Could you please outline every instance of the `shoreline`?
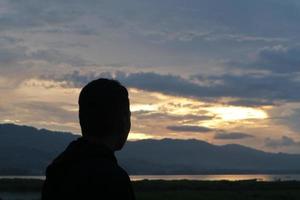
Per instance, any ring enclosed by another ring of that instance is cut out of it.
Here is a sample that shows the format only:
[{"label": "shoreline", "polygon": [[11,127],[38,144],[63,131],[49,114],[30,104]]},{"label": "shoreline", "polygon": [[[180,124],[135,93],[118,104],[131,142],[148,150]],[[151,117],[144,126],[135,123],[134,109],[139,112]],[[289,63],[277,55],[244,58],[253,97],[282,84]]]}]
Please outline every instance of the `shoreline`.
[{"label": "shoreline", "polygon": [[[168,181],[179,180],[202,181],[222,181],[220,180],[236,181],[249,180],[266,181],[270,182],[277,181],[291,181],[293,180],[300,181],[300,174],[209,174],[211,175],[203,174],[197,174],[195,175],[185,174],[183,175],[130,175],[130,177],[131,181],[154,180],[164,180]],[[6,175],[4,176],[0,176],[0,180],[3,179],[32,179],[45,180],[45,176],[40,176],[34,175],[30,176],[24,175]]]},{"label": "shoreline", "polygon": [[[188,180],[143,180],[139,181],[133,181],[132,184],[136,195],[136,199],[143,200],[163,200],[167,199],[180,200],[184,199],[187,200],[204,200],[211,199],[209,200],[236,199],[259,200],[271,200],[294,199],[300,199],[300,181],[276,181],[270,182],[253,180],[233,181],[202,181],[198,180],[194,181]],[[30,200],[34,199],[36,200],[40,199],[42,186],[44,181],[36,179],[0,179],[0,199],[17,199]]]},{"label": "shoreline", "polygon": [[[274,187],[287,188],[296,188],[300,190],[300,181],[293,180],[285,181],[278,180],[276,181],[260,181],[256,179],[240,180],[233,181],[227,180],[183,180],[185,179],[179,180],[151,180],[146,179],[142,180],[132,181],[133,185],[138,188],[142,188],[147,189],[152,188],[157,188],[164,189],[173,188],[173,186],[181,186],[181,189],[193,190],[201,188],[212,189],[218,188],[219,189],[227,189],[242,188],[247,189],[255,187],[257,189],[270,188]],[[15,178],[9,179],[2,178],[0,181],[0,192],[15,191],[40,191],[42,187],[44,180],[38,179],[27,179]]]}]

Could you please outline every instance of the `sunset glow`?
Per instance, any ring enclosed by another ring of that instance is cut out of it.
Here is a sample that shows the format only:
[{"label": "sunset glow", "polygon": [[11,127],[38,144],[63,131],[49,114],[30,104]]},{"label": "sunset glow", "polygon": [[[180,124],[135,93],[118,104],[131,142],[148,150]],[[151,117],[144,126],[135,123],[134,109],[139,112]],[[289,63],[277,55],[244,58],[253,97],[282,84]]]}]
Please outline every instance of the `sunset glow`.
[{"label": "sunset glow", "polygon": [[212,113],[218,115],[216,116],[225,121],[233,121],[251,119],[266,119],[268,116],[266,112],[260,109],[243,107],[237,107],[230,106],[226,107],[216,107],[208,108],[207,110]]},{"label": "sunset glow", "polygon": [[134,104],[130,106],[130,108],[131,112],[142,111],[156,111],[158,109],[158,105],[144,104]]},{"label": "sunset glow", "polygon": [[170,1],[128,0],[121,5],[112,1],[78,1],[71,3],[63,1],[15,1],[3,0],[0,6],[1,19],[0,24],[4,31],[0,32],[0,123],[12,123],[59,131],[63,131],[81,134],[78,116],[78,97],[81,90],[88,82],[99,78],[116,79],[128,89],[132,122],[130,140],[171,138],[201,140],[215,144],[240,144],[267,151],[277,152],[300,153],[300,127],[299,123],[300,113],[300,77],[300,37],[298,33],[300,14],[300,5],[297,0],[285,1],[217,1]]},{"label": "sunset glow", "polygon": [[128,140],[134,140],[132,141],[136,140],[140,140],[153,138],[151,136],[143,133],[135,133],[131,132],[128,136]]}]

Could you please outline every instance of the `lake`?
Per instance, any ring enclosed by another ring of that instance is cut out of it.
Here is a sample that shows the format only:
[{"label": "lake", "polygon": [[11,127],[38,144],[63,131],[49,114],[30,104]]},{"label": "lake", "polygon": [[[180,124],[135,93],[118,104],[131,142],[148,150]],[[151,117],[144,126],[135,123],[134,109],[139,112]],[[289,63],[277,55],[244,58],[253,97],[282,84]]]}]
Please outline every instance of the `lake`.
[{"label": "lake", "polygon": [[[143,179],[154,180],[184,180],[182,179],[189,180],[227,180],[232,181],[243,180],[256,179],[259,181],[275,181],[282,180],[280,181],[295,180],[300,181],[300,174],[280,174],[272,175],[266,174],[240,174],[222,175],[217,174],[219,175],[131,175],[130,177],[132,181],[145,180]],[[44,180],[46,176],[0,176],[0,180],[2,178],[12,178],[31,179],[40,179]]]}]

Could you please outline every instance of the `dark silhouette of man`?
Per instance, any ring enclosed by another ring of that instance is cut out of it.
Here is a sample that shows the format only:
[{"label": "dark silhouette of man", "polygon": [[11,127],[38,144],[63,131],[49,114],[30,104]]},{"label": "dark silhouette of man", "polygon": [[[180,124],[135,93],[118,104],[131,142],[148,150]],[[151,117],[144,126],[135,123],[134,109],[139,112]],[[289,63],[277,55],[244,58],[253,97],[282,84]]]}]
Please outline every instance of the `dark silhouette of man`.
[{"label": "dark silhouette of man", "polygon": [[127,89],[118,82],[114,80],[102,79],[103,78],[88,83],[81,91],[79,98],[79,117],[82,133],[82,137],[70,143],[66,150],[59,155],[47,168],[46,173],[46,178],[42,192],[42,200],[69,199],[114,199],[130,200],[135,199],[130,180],[128,174],[119,166],[113,152],[121,149],[126,142],[130,129],[131,124],[130,119],[130,113],[128,93]]}]

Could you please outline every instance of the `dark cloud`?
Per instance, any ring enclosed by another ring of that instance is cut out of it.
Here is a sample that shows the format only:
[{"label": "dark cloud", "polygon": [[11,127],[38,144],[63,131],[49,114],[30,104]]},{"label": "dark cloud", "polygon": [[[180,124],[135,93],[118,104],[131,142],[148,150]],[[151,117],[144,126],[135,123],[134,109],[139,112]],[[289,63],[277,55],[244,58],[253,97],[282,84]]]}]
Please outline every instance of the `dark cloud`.
[{"label": "dark cloud", "polygon": [[198,85],[187,80],[179,76],[169,75],[162,75],[155,73],[132,73],[127,75],[119,73],[116,77],[116,79],[120,80],[121,82],[130,87],[134,87],[150,91],[159,91],[164,93],[182,96],[196,96],[197,94],[201,89],[202,88]]},{"label": "dark cloud", "polygon": [[239,132],[225,133],[221,132],[223,133],[216,133],[214,137],[214,139],[225,140],[236,140],[243,139],[251,138],[255,137],[249,134]]},{"label": "dark cloud", "polygon": [[112,79],[114,75],[109,72],[97,73],[91,73],[83,74],[76,70],[69,74],[59,75],[55,74],[47,75],[43,75],[39,77],[42,79],[48,79],[56,81],[61,81],[65,82],[65,87],[76,87],[80,88],[87,84],[89,82],[98,78],[107,78]]},{"label": "dark cloud", "polygon": [[200,126],[193,126],[185,125],[181,125],[179,126],[167,126],[166,128],[172,131],[181,132],[195,132],[204,133],[213,131],[214,130],[206,127]]},{"label": "dark cloud", "polygon": [[[73,73],[62,76],[54,76],[42,77],[44,78],[53,79],[57,81],[63,81],[67,82],[69,86],[76,87],[82,87],[91,80],[101,77],[114,78],[118,80],[126,86],[149,91],[155,91],[178,96],[201,98],[208,100],[223,97],[227,97],[238,98],[232,102],[235,105],[245,105],[249,106],[268,105],[272,105],[277,101],[289,101],[293,102],[300,100],[300,93],[296,92],[300,90],[300,86],[299,81],[295,80],[293,76],[273,74],[261,76],[245,75],[230,75],[210,76],[194,75],[192,79],[187,79],[179,76],[171,75],[164,75],[151,72],[147,73],[143,72],[126,74],[121,72],[115,74],[115,75],[108,72],[96,74],[97,73],[82,74],[75,70]],[[216,85],[202,85],[195,82],[196,80],[199,81],[211,82],[216,81],[220,83]]]},{"label": "dark cloud", "polygon": [[226,102],[231,105],[241,106],[252,107],[266,106],[273,105],[277,105],[272,100],[258,99],[252,98],[254,99],[240,99]]},{"label": "dark cloud", "polygon": [[242,68],[254,69],[267,70],[273,73],[280,73],[289,74],[297,72],[300,72],[300,45],[292,46],[288,46],[276,45],[278,46],[265,47],[261,49],[256,53],[255,58],[254,60],[246,61],[248,62],[242,61],[229,61],[226,65],[231,66]]},{"label": "dark cloud", "polygon": [[97,74],[93,73],[86,74],[82,74],[78,71],[74,71],[73,73],[62,76],[52,75],[54,76],[43,77],[41,78],[45,78],[52,79],[58,81],[65,81],[69,83],[69,86],[82,87],[90,81],[94,79],[102,77],[107,78],[114,78],[118,80],[122,83],[129,87],[137,88],[139,89],[151,91],[158,91],[163,93],[176,95],[181,96],[202,96],[200,95],[207,96],[204,94],[200,94],[202,88],[198,85],[187,80],[179,76],[169,75],[163,75],[156,73],[151,72],[149,73],[132,73],[128,74],[121,72],[116,73],[115,75],[108,72],[101,73]]},{"label": "dark cloud", "polygon": [[[209,97],[230,97],[241,98],[240,102],[236,101],[233,103],[237,104],[238,103],[251,105],[251,103],[258,104],[262,104],[269,103],[273,104],[274,101],[298,101],[300,97],[299,93],[295,92],[300,89],[299,81],[297,81],[293,75],[272,74],[262,75],[253,75],[249,74],[237,75],[224,74],[226,75],[212,76],[208,76],[210,77],[199,75],[193,77],[199,80],[211,80],[221,82],[222,84],[205,88],[201,88],[201,92]],[[246,98],[247,102],[244,102]]]},{"label": "dark cloud", "polygon": [[[235,98],[247,99],[249,105],[255,102],[264,103],[276,101],[298,101],[300,98],[300,93],[294,92],[300,90],[300,86],[299,81],[295,80],[291,76],[277,75],[256,76],[248,75],[228,75],[228,74],[217,76],[206,76],[199,75],[193,76],[193,79],[209,82],[214,81],[220,82],[220,84],[214,85],[201,85],[187,79],[185,79],[179,76],[169,75],[162,75],[155,73],[133,73],[126,76],[115,77],[130,87],[135,87],[146,90],[153,91],[157,91],[169,94],[182,96],[204,98],[232,97]],[[246,102],[240,102],[242,106]],[[234,103],[237,104],[238,100]]]},{"label": "dark cloud", "polygon": [[300,72],[300,46],[287,47],[281,46],[276,46],[272,47],[267,47],[260,50],[258,54],[258,59],[256,63],[253,63],[259,68],[267,69],[273,72],[285,73],[289,73]]},{"label": "dark cloud", "polygon": [[283,136],[279,139],[275,139],[267,138],[265,140],[265,146],[267,147],[276,148],[285,147],[298,146],[300,145],[300,141],[295,141],[294,139],[287,136]]}]

